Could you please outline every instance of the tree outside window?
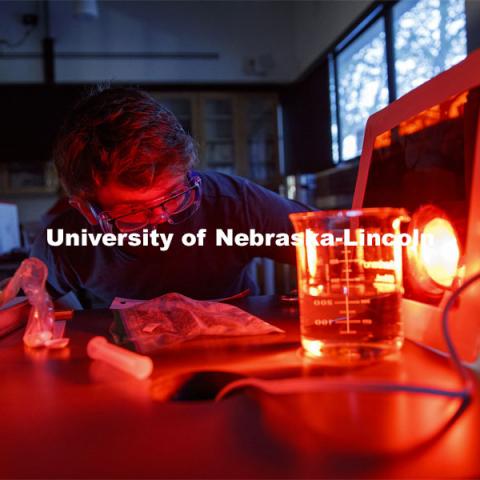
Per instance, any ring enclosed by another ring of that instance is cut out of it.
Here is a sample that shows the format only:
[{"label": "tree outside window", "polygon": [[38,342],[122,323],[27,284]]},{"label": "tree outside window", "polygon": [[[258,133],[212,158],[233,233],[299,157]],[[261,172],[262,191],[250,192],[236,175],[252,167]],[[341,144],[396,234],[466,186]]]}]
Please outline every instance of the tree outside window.
[{"label": "tree outside window", "polygon": [[402,0],[393,7],[394,42],[395,54],[395,71],[397,95],[400,96],[432,78],[465,58],[467,53],[466,34],[465,0]]},{"label": "tree outside window", "polygon": [[362,146],[364,130],[367,119],[371,114],[387,105],[388,101],[387,67],[386,58],[385,32],[383,19],[379,19],[365,32],[337,56],[339,109],[340,113],[340,127],[341,135],[340,142],[341,156],[342,160],[348,160],[360,155]]}]

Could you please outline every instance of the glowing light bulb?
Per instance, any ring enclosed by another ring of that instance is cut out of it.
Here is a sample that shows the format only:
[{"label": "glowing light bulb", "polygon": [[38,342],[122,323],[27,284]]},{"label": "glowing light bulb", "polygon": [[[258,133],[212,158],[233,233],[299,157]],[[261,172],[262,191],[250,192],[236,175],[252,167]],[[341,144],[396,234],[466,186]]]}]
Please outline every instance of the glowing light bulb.
[{"label": "glowing light bulb", "polygon": [[451,286],[456,276],[460,254],[459,246],[455,232],[450,222],[444,218],[434,218],[425,224],[422,233],[431,236],[432,242],[422,242],[420,252],[420,259],[429,277],[436,283],[447,288]]}]

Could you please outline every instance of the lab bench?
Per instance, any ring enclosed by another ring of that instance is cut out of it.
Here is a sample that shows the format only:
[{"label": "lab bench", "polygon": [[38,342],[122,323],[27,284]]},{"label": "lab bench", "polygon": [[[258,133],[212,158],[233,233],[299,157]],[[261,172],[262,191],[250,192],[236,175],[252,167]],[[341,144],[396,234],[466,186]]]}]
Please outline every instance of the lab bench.
[{"label": "lab bench", "polygon": [[154,357],[154,372],[149,380],[137,380],[99,361],[91,361],[86,354],[86,343],[95,335],[109,335],[114,314],[108,310],[77,311],[66,323],[65,335],[70,338],[69,347],[60,350],[28,349],[22,345],[22,331],[18,330],[0,340],[0,478],[444,478],[478,478],[480,474],[478,447],[480,443],[480,379],[474,376],[475,394],[471,403],[453,419],[459,405],[457,399],[402,393],[336,391],[272,395],[250,388],[240,390],[218,402],[212,400],[225,378],[247,376],[267,379],[312,376],[344,382],[377,380],[458,389],[461,385],[448,360],[407,340],[399,353],[380,362],[352,367],[321,366],[302,356],[299,350],[299,325],[297,304],[283,303],[275,295],[242,299],[234,304],[285,330],[284,334],[231,338],[201,338],[166,348]]}]

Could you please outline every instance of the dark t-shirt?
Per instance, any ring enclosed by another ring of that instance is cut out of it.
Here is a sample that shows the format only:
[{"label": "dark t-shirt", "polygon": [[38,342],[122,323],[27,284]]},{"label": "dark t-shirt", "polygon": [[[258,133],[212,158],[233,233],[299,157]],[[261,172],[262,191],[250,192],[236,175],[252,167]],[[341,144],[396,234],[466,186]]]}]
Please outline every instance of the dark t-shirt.
[{"label": "dark t-shirt", "polygon": [[[255,293],[258,289],[250,274],[250,263],[254,257],[268,257],[283,263],[295,263],[295,247],[216,246],[216,229],[233,229],[235,233],[247,232],[251,229],[261,233],[293,233],[293,227],[288,217],[289,213],[308,210],[308,206],[284,198],[271,191],[242,178],[214,172],[201,172],[202,183],[200,208],[191,218],[179,224],[162,224],[157,227],[157,232],[174,234],[170,248],[162,252],[157,246],[131,248],[127,251],[121,247],[91,246],[66,246],[52,247],[47,244],[46,231],[41,233],[33,246],[31,255],[39,258],[47,264],[49,270],[48,287],[53,297],[57,298],[73,291],[82,299],[88,298],[91,307],[108,307],[115,296],[142,299],[149,299],[170,292],[178,292],[196,299],[210,299],[228,296],[249,288]],[[62,228],[65,233],[80,233],[82,229],[95,233],[101,232],[98,226],[91,226],[81,214],[72,208],[68,208],[47,226],[53,229]],[[207,229],[204,246],[187,247],[182,244],[181,237],[186,232],[196,233],[201,228]]]}]

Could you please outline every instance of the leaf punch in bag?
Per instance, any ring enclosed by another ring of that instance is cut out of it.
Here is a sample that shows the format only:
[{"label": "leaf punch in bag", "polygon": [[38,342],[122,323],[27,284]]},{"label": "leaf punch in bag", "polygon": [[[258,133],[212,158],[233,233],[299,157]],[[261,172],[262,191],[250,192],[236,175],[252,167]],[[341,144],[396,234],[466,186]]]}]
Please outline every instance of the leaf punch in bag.
[{"label": "leaf punch in bag", "polygon": [[201,336],[232,336],[259,335],[271,333],[284,333],[282,330],[234,306],[217,302],[195,300],[177,293],[169,293],[133,307],[116,311],[121,321],[125,334],[122,343],[132,342],[139,353],[151,353],[165,346],[186,341]]}]

